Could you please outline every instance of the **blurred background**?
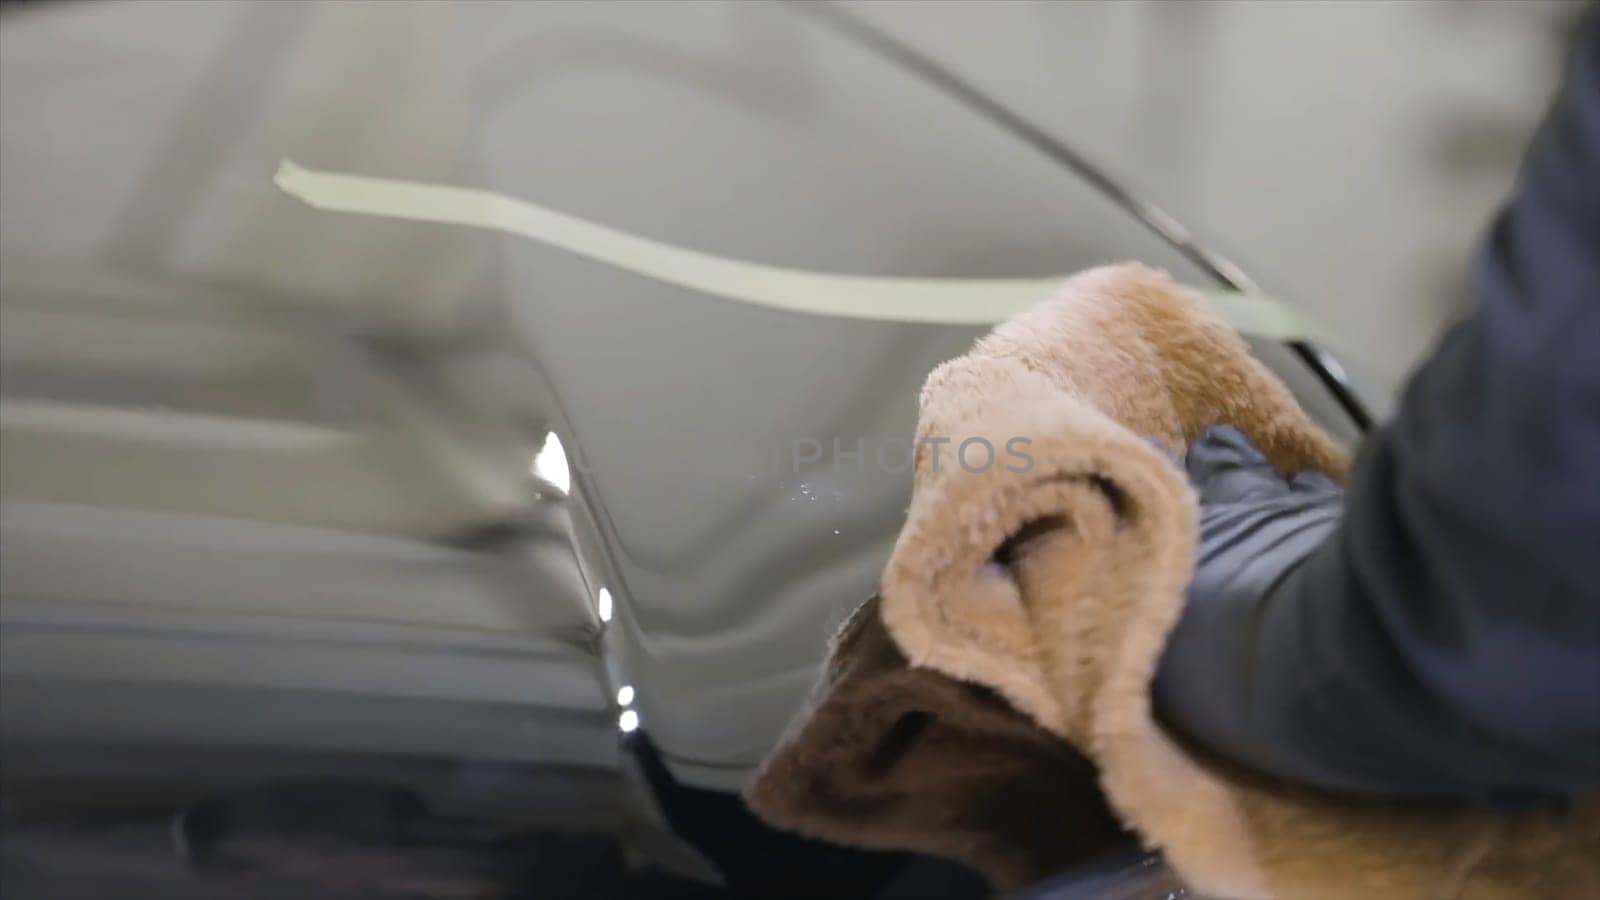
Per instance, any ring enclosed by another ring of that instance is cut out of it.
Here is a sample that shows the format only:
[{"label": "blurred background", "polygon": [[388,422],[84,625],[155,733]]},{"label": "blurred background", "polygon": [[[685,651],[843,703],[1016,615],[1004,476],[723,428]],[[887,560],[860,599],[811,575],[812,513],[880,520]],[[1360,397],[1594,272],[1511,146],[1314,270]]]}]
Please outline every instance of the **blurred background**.
[{"label": "blurred background", "polygon": [[[873,589],[907,501],[908,475],[838,466],[837,454],[774,469],[771,447],[910,435],[920,381],[985,329],[797,314],[707,297],[505,234],[316,210],[273,185],[280,164],[492,190],[685,248],[774,265],[872,276],[1049,277],[1124,258],[1160,265],[1195,287],[1222,288],[1215,271],[1156,233],[1101,183],[1051,162],[803,3],[9,2],[0,9],[0,864],[5,896],[815,896],[826,884],[854,896],[982,896],[974,875],[903,854],[853,854],[765,832],[734,795],[803,700],[831,629]],[[1390,404],[1394,382],[1469,305],[1470,252],[1513,180],[1518,155],[1552,93],[1581,2],[853,3],[833,8],[967,80],[1100,167],[1118,188],[1157,206],[1307,319],[1354,383],[1281,341],[1251,341],[1317,420],[1347,443]]]},{"label": "blurred background", "polygon": [[1470,302],[1470,254],[1511,185],[1520,155],[1557,85],[1568,39],[1587,6],[1581,2],[1224,2],[924,4],[892,0],[864,5],[859,13],[920,46],[1108,167],[1137,194],[1155,201],[1264,284],[1290,297],[1332,331],[1344,351],[1393,379],[1403,374]]}]

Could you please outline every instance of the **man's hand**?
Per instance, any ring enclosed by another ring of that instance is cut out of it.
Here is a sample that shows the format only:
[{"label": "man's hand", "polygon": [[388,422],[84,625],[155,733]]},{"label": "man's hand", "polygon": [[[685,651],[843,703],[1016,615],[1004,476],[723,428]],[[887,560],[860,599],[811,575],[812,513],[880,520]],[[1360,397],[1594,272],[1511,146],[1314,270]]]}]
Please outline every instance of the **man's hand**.
[{"label": "man's hand", "polygon": [[1367,435],[1348,476],[1345,496],[1317,475],[1279,479],[1241,436],[1220,428],[1201,436],[1187,458],[1202,503],[1198,566],[1182,618],[1170,638],[1154,684],[1155,711],[1169,727],[1242,764],[1301,783],[1376,795],[1461,799],[1494,806],[1557,802],[1600,790],[1600,543],[1600,363],[1594,339],[1600,324],[1600,16],[1591,16],[1577,37],[1566,84],[1529,152],[1510,201],[1479,256],[1475,314],[1453,328],[1412,376],[1392,421]]},{"label": "man's hand", "polygon": [[[1323,473],[1305,472],[1284,479],[1244,434],[1229,425],[1210,428],[1189,447],[1184,466],[1200,500],[1196,572],[1188,591],[1187,607],[1163,657],[1155,684],[1156,711],[1169,725],[1232,758],[1275,769],[1251,736],[1258,733],[1251,706],[1239,693],[1249,696],[1257,668],[1253,640],[1275,592],[1338,525],[1343,490]],[[1231,667],[1229,672],[1217,672],[1217,666]]]},{"label": "man's hand", "polygon": [[1336,524],[1343,490],[1322,472],[1301,472],[1286,481],[1245,435],[1231,426],[1219,426],[1206,430],[1190,447],[1184,464],[1200,502],[1199,539],[1196,574],[1189,591],[1189,604],[1207,604],[1224,595],[1258,598],[1268,593],[1296,563],[1322,542]]}]

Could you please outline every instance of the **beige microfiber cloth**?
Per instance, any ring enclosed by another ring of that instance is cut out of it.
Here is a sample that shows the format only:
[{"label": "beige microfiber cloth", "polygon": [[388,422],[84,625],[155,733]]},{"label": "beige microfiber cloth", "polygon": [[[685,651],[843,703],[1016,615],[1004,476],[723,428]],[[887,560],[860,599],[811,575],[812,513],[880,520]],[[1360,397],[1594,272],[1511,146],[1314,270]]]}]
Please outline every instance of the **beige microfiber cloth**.
[{"label": "beige microfiber cloth", "polygon": [[880,849],[905,849],[958,860],[980,871],[1000,890],[1020,888],[1133,841],[1108,808],[1098,788],[1094,766],[1068,744],[1039,727],[987,689],[925,669],[911,668],[883,627],[876,596],[857,610],[835,636],[824,672],[813,695],[812,712],[783,750],[773,755],[747,794],[752,807],[777,825],[839,842]]},{"label": "beige microfiber cloth", "polygon": [[[1284,386],[1249,355],[1243,341],[1162,273],[1131,264],[1086,271],[1065,283],[1058,296],[1016,317],[931,374],[923,391],[913,500],[882,582],[880,618],[911,666],[991,689],[1051,734],[1062,737],[1094,763],[1109,805],[1195,889],[1232,898],[1556,898],[1600,896],[1600,806],[1591,797],[1564,813],[1507,818],[1459,807],[1393,803],[1343,797],[1277,783],[1243,772],[1176,742],[1152,718],[1149,688],[1161,649],[1181,610],[1196,542],[1196,502],[1183,474],[1151,439],[1175,451],[1211,424],[1229,423],[1247,433],[1283,474],[1314,468],[1342,478],[1348,457],[1304,415]],[[773,755],[751,789],[752,806],[774,823],[845,842],[884,844],[862,833],[854,785],[840,783],[801,816],[793,814],[795,785],[772,782],[803,777],[806,759],[825,743],[832,758],[869,757],[824,690]],[[971,437],[999,449],[1022,437],[1031,467],[1001,453],[986,467],[983,446],[973,443],[960,466],[954,452]],[[1079,810],[1063,804],[1049,827],[1069,829]],[[849,664],[850,642],[839,642],[829,669]],[[953,828],[974,825],[952,813]],[[1017,791],[1005,799],[1033,803]]]}]

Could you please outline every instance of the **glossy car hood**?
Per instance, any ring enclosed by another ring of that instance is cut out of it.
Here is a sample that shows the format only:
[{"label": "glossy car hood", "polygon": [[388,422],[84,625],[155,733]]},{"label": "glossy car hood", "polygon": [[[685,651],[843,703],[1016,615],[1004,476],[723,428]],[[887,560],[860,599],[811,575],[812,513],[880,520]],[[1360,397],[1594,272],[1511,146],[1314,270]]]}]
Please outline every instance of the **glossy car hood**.
[{"label": "glossy car hood", "polygon": [[[736,788],[804,697],[831,626],[872,591],[909,496],[909,473],[876,463],[875,451],[912,433],[917,389],[932,366],[962,352],[982,329],[831,318],[762,309],[696,294],[526,241],[464,229],[319,212],[280,194],[271,177],[285,156],[322,168],[491,189],[677,245],[747,260],[848,274],[1042,277],[1112,260],[1141,259],[1200,285],[1207,277],[1093,189],[911,77],[783,5],[439,4],[67,5],[8,16],[1,34],[3,287],[6,564],[26,571],[27,597],[5,585],[8,622],[97,634],[113,627],[93,610],[136,607],[214,617],[186,640],[271,616],[435,628],[418,639],[435,650],[502,633],[549,665],[486,672],[459,704],[507,703],[534,721],[554,709],[581,735],[550,749],[513,728],[423,739],[387,730],[391,750],[591,761],[610,767],[619,686],[680,779]],[[245,665],[250,689],[362,696],[412,694],[337,655],[307,656],[288,678],[276,676],[266,654],[258,664],[196,665],[192,679],[225,689]],[[158,694],[160,645],[125,645],[116,668],[91,637],[81,649],[5,656],[12,678],[88,678]],[[1323,423],[1349,438],[1353,426],[1290,352],[1258,346]],[[571,467],[569,497],[528,473],[549,432],[559,434]],[[57,738],[100,727],[92,715],[67,720],[15,711],[10,733]],[[225,694],[182,725],[189,740],[216,739],[230,704]],[[290,716],[239,741],[314,742]],[[240,536],[230,548],[195,549],[223,521]],[[394,541],[382,553],[319,534]],[[271,534],[300,549],[259,559]],[[594,608],[602,586],[616,602],[609,623]],[[139,721],[125,721],[118,739],[150,738]],[[337,589],[344,583],[384,584],[382,592]]]}]

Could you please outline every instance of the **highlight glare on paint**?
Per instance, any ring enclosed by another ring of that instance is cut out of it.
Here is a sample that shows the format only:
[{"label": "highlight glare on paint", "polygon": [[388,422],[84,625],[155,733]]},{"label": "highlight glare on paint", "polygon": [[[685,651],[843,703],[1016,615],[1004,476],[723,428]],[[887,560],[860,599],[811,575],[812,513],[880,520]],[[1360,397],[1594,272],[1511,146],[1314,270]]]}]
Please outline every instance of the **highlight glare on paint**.
[{"label": "highlight glare on paint", "polygon": [[534,458],[530,470],[532,474],[551,484],[565,494],[570,491],[570,474],[567,459],[561,442],[556,432],[550,432],[546,436],[542,446]]},{"label": "highlight glare on paint", "polygon": [[630,733],[636,730],[639,726],[639,716],[636,711],[629,709],[621,712],[618,721],[618,727],[622,733]]},{"label": "highlight glare on paint", "polygon": [[602,622],[610,622],[613,612],[613,600],[610,591],[603,587],[599,589],[596,602],[598,615]]},{"label": "highlight glare on paint", "polygon": [[1320,348],[1316,348],[1316,352],[1319,362],[1341,383],[1349,381],[1348,374],[1338,360]]},{"label": "highlight glare on paint", "polygon": [[635,695],[634,688],[630,685],[624,685],[619,688],[616,696],[617,704],[623,707],[629,706],[633,702]]}]

